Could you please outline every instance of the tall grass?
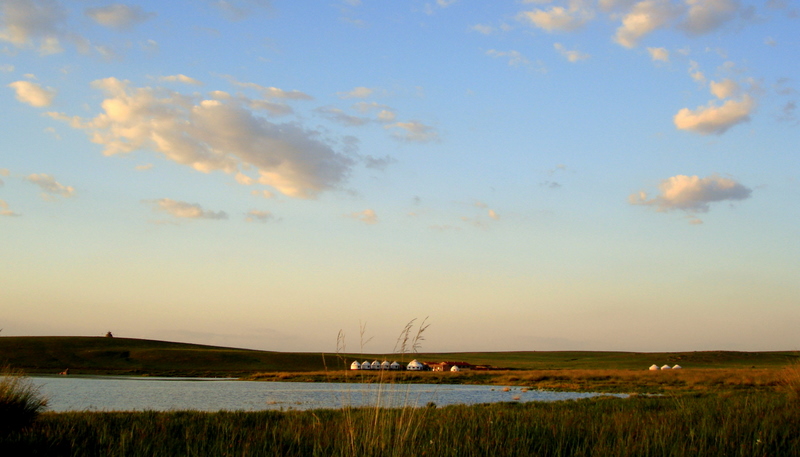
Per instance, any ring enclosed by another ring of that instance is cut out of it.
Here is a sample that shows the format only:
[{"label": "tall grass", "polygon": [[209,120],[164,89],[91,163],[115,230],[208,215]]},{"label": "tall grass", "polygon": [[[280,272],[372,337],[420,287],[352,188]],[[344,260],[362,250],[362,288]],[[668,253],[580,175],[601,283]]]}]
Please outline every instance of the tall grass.
[{"label": "tall grass", "polygon": [[[416,441],[421,423],[426,411],[419,408],[410,396],[408,386],[402,405],[387,404],[386,399],[396,398],[397,381],[402,373],[390,373],[385,370],[374,372],[365,372],[360,370],[355,372],[361,382],[360,389],[374,390],[376,400],[372,406],[364,408],[352,408],[347,404],[342,410],[344,428],[341,435],[349,455],[374,455],[370,452],[380,451],[378,455],[393,456],[408,455],[406,447],[407,443]],[[409,321],[398,336],[393,352],[395,356],[399,356],[402,364],[407,354],[418,351],[424,338],[424,333],[428,326],[426,317],[415,329],[416,318]],[[360,349],[363,355],[366,344],[373,338],[367,337],[365,324],[361,324],[359,334]],[[337,354],[346,353],[345,335],[340,331],[337,337]],[[342,357],[343,367],[345,371],[345,381],[350,372],[348,361]],[[376,378],[374,383],[368,384],[363,382],[365,377]]]},{"label": "tall grass", "polygon": [[16,430],[29,426],[46,407],[47,399],[43,397],[37,387],[19,371],[5,368],[0,371],[0,437]]},{"label": "tall grass", "polygon": [[26,432],[15,432],[0,440],[0,455],[87,456],[359,456],[498,456],[800,456],[800,408],[788,403],[782,392],[759,392],[755,394],[737,393],[722,396],[709,394],[669,397],[600,398],[554,403],[510,403],[436,408],[384,409],[377,424],[372,407],[342,410],[235,412],[100,412],[44,413]]}]

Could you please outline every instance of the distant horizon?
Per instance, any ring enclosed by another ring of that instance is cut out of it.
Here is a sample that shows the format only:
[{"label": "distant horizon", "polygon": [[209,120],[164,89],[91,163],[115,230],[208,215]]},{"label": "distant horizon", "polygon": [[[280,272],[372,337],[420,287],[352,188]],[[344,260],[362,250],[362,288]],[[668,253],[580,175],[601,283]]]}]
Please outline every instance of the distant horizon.
[{"label": "distant horizon", "polygon": [[[637,350],[570,349],[540,350],[535,349],[483,350],[429,351],[424,349],[417,352],[355,352],[349,351],[340,353],[352,355],[356,354],[371,355],[396,355],[403,354],[407,355],[420,354],[498,353],[529,352],[585,352],[608,353],[641,353],[641,354],[709,352],[734,352],[757,353],[771,353],[796,352],[800,353],[800,349],[766,350],[740,350],[718,349],[688,350],[680,350],[676,351],[668,350],[643,351]],[[110,337],[103,335],[5,335],[0,332],[0,338],[9,337],[56,338],[60,337],[67,338],[73,337],[78,338],[107,338],[130,339],[203,346],[271,352],[318,354],[338,354],[334,351],[322,351],[304,350],[300,351],[290,350],[279,350],[211,344],[189,341],[181,341],[165,339],[147,338],[114,335]]]}]

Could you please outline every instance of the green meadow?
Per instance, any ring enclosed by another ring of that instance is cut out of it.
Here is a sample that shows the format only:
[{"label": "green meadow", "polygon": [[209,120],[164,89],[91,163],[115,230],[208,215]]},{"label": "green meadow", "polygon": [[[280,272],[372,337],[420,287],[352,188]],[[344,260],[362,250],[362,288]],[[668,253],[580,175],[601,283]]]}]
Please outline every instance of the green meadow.
[{"label": "green meadow", "polygon": [[263,351],[127,338],[85,337],[0,337],[0,363],[34,374],[57,373],[69,368],[73,374],[101,374],[165,376],[248,376],[254,373],[306,373],[344,370],[354,360],[395,360],[407,362],[414,358],[424,361],[452,360],[515,370],[642,370],[652,365],[679,364],[687,368],[722,369],[733,368],[768,369],[785,366],[800,358],[796,352],[741,352],[719,351],[657,353],[569,351],[546,352],[534,351],[392,354],[374,354],[296,353]]}]

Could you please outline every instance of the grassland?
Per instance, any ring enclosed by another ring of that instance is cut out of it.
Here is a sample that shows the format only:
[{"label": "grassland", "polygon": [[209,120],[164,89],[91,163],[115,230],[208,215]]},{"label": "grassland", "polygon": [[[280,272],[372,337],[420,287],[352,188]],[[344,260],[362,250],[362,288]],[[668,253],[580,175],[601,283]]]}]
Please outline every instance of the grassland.
[{"label": "grassland", "polygon": [[[255,373],[291,373],[309,377],[314,373],[343,371],[353,360],[391,360],[410,361],[411,355],[371,354],[293,353],[250,350],[128,338],[80,337],[0,337],[0,364],[24,370],[30,374],[57,373],[67,368],[74,374],[111,374],[175,376],[243,376]],[[516,370],[642,370],[653,364],[679,364],[690,369],[770,369],[787,365],[800,358],[796,352],[742,352],[720,351],[664,353],[604,352],[576,351],[554,352],[528,351],[523,352],[445,353],[427,353],[413,354],[413,358],[425,361],[458,360],[478,365],[488,365]]]},{"label": "grassland", "polygon": [[[418,372],[358,372],[345,370],[351,360],[383,360],[381,355],[290,354],[117,338],[24,338],[0,337],[0,363],[37,374],[71,367],[74,372],[155,375],[247,375],[255,379],[276,380],[402,383],[406,382],[496,384],[526,388],[635,393],[627,398],[601,398],[553,403],[509,403],[485,405],[386,409],[380,407],[333,410],[202,413],[195,411],[95,412],[43,413],[28,427],[0,436],[0,449],[9,455],[86,456],[454,456],[800,456],[800,363],[795,352],[746,353],[732,352],[651,353],[583,352],[543,352],[414,354],[419,360],[458,360],[510,368],[502,371],[448,373]],[[683,370],[649,372],[646,367],[652,364],[683,364]]]}]

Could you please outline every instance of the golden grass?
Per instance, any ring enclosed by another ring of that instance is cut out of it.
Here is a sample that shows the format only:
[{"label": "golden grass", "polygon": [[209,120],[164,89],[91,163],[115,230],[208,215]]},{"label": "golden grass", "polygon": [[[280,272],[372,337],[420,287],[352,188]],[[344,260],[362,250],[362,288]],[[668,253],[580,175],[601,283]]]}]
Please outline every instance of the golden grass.
[{"label": "golden grass", "polygon": [[587,370],[581,369],[547,370],[434,372],[351,371],[344,370],[304,373],[256,373],[247,379],[267,381],[389,383],[472,384],[510,386],[549,390],[642,393],[734,391],[741,390],[774,390],[788,389],[800,399],[800,363],[781,369],[728,368],[724,369],[690,369],[655,371],[641,370]]}]

